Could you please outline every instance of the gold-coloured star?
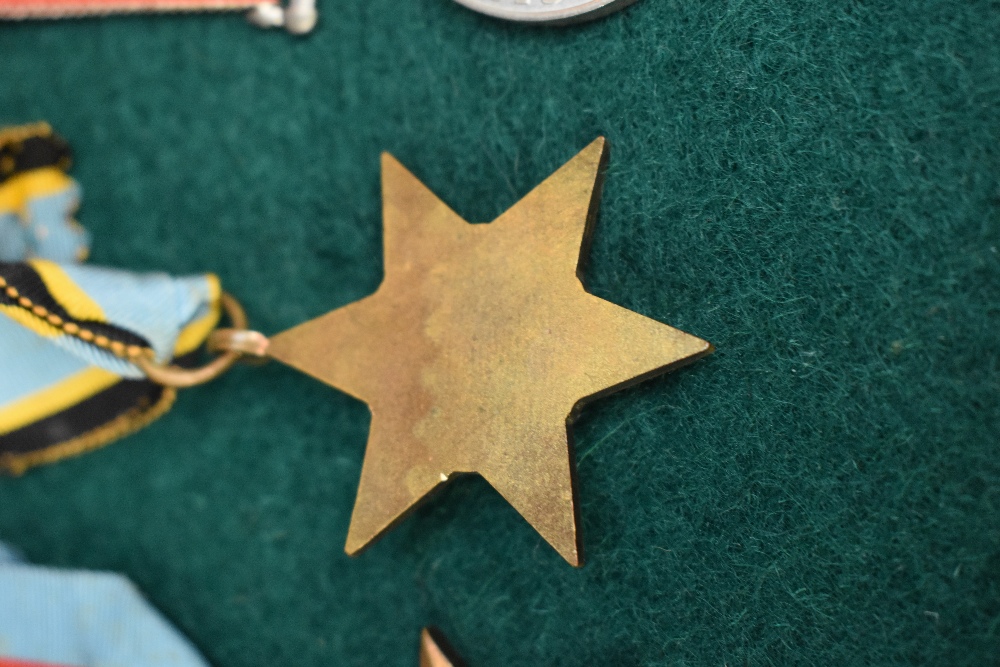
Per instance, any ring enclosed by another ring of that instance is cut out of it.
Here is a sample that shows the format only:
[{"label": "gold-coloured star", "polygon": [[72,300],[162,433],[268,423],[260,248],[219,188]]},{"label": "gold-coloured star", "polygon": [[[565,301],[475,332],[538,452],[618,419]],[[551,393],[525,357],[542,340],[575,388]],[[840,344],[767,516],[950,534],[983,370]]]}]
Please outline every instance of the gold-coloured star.
[{"label": "gold-coloured star", "polygon": [[458,657],[437,630],[433,628],[424,628],[421,633],[419,659],[419,667],[459,667],[464,664]]},{"label": "gold-coloured star", "polygon": [[422,499],[457,473],[480,473],[572,565],[582,564],[572,449],[568,425],[583,402],[676,368],[713,351],[709,343],[587,293],[580,279],[580,266],[592,235],[607,156],[606,141],[600,137],[490,224],[468,224],[390,155],[382,155],[385,279],[374,294],[277,335],[271,342],[269,355],[366,402],[372,413],[370,433],[346,545],[347,554],[356,554],[400,520]]}]

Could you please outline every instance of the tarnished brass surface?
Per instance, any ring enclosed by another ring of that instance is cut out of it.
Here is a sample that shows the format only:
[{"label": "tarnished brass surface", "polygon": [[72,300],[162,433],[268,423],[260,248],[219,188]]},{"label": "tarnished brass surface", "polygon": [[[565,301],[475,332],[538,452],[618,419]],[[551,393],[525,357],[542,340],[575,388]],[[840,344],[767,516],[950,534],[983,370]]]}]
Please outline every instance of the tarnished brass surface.
[{"label": "tarnished brass surface", "polygon": [[607,154],[605,139],[599,138],[489,225],[466,223],[388,153],[382,158],[385,279],[375,294],[272,337],[268,354],[366,402],[372,411],[371,430],[345,549],[354,555],[398,522],[415,504],[456,473],[479,473],[510,502],[568,562],[582,564],[572,453],[567,424],[582,402],[670,370],[711,352],[709,343],[586,293],[578,271],[593,229]]},{"label": "tarnished brass surface", "polygon": [[438,632],[431,628],[424,628],[421,633],[419,659],[419,667],[459,667],[463,664],[457,657]]}]

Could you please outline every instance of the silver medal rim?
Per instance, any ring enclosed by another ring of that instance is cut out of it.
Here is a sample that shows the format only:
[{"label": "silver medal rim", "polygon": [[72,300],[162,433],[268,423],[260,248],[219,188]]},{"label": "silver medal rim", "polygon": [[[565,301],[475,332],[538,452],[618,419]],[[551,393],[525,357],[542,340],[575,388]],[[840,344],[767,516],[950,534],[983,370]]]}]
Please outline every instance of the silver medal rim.
[{"label": "silver medal rim", "polygon": [[497,18],[513,21],[531,23],[562,24],[595,19],[621,9],[637,0],[591,0],[571,7],[529,12],[510,8],[508,5],[501,5],[494,0],[454,0],[458,3],[474,11]]}]

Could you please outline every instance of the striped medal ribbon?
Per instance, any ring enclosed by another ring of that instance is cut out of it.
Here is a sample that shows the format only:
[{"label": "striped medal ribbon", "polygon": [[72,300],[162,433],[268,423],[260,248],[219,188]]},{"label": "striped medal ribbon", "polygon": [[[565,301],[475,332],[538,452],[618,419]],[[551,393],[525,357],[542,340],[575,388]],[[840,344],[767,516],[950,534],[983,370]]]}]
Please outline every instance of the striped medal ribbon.
[{"label": "striped medal ribbon", "polygon": [[198,351],[217,324],[225,299],[215,275],[172,276],[164,273],[136,273],[85,265],[91,237],[73,218],[80,198],[80,186],[67,174],[72,161],[69,146],[45,122],[0,130],[0,393],[0,472],[19,474],[31,467],[88,451],[141,428],[166,412],[174,401],[176,388],[151,381],[141,368],[141,363],[188,365],[196,363]]}]

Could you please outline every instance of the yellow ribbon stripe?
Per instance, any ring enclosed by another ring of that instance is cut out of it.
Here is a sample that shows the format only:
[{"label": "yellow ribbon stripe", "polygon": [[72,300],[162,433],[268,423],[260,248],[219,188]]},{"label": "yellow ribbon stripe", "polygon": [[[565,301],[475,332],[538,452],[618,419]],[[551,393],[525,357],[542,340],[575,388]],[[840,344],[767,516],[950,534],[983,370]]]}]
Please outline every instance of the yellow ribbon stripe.
[{"label": "yellow ribbon stripe", "polygon": [[83,370],[51,386],[0,407],[0,436],[69,408],[110,387],[122,379],[118,375],[97,367],[92,367]]},{"label": "yellow ribbon stripe", "polygon": [[73,183],[72,179],[62,170],[56,167],[46,167],[31,170],[13,177],[0,186],[0,214],[7,213],[17,214],[22,220],[28,217],[27,205],[30,199],[50,195],[64,190]]},{"label": "yellow ribbon stripe", "polygon": [[218,277],[209,273],[206,277],[208,281],[210,293],[210,308],[207,314],[191,323],[181,330],[175,343],[174,356],[181,356],[197,349],[217,326],[221,313],[220,301],[221,297],[221,286]]}]

